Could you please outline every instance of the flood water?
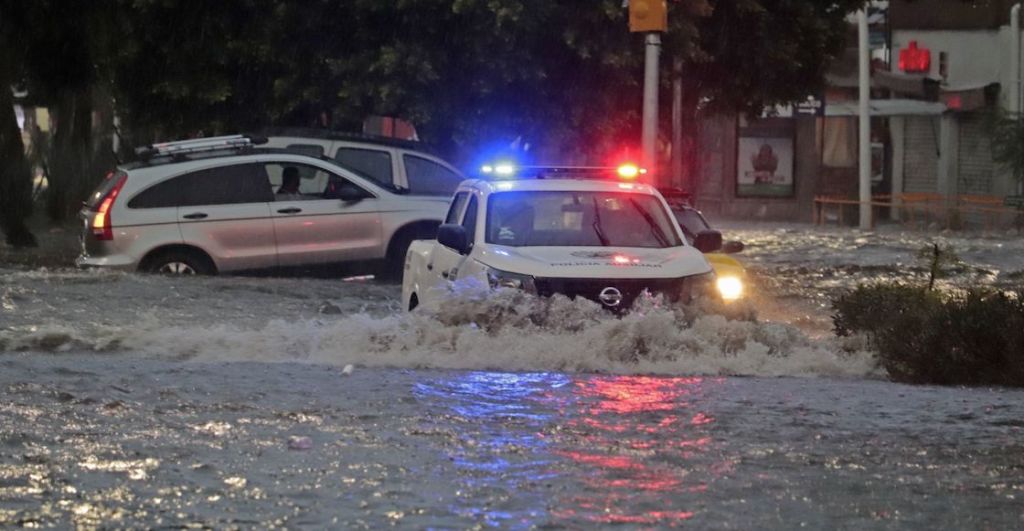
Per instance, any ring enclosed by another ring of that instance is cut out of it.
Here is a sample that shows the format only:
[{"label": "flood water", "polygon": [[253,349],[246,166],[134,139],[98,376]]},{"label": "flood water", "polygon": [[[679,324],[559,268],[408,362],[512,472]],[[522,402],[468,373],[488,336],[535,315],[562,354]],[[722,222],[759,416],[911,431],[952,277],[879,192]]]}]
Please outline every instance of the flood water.
[{"label": "flood water", "polygon": [[[398,288],[368,282],[294,278],[171,279],[130,274],[0,268],[0,526],[5,527],[436,527],[691,527],[724,529],[813,528],[1011,529],[1024,526],[1024,391],[891,384],[858,340],[837,340],[829,335],[828,296],[864,280],[913,277],[913,252],[930,239],[919,235],[741,227],[733,233],[749,243],[743,258],[761,285],[758,322],[730,321],[714,315],[692,319],[652,302],[623,320],[608,316],[584,301],[531,301],[511,292],[486,300],[453,300],[443,315],[398,313]],[[970,264],[946,282],[1012,283],[1024,269],[1024,246],[1017,238],[942,238]]]}]

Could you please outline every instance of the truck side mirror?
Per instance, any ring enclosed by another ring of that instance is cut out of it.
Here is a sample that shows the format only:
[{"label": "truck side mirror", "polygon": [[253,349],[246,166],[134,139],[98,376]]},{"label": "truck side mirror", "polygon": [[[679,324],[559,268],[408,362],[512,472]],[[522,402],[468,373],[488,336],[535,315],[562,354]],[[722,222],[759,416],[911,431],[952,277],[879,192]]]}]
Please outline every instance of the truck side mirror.
[{"label": "truck side mirror", "polygon": [[438,228],[437,239],[438,243],[454,250],[460,254],[467,254],[469,249],[466,231],[463,226],[456,224],[443,224]]},{"label": "truck side mirror", "polygon": [[722,248],[722,252],[728,254],[733,254],[741,252],[745,249],[745,245],[742,242],[734,240],[724,241]]},{"label": "truck side mirror", "polygon": [[720,232],[716,230],[704,230],[697,233],[694,243],[694,246],[703,253],[708,253],[717,251],[722,248],[723,242],[722,236]]}]

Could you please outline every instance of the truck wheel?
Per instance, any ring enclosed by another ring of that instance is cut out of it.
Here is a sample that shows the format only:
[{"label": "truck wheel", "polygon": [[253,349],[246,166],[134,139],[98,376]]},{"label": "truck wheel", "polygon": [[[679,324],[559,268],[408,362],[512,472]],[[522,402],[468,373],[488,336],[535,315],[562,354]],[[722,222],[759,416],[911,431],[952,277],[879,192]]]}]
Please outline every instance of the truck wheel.
[{"label": "truck wheel", "polygon": [[208,258],[197,253],[180,250],[173,250],[160,253],[147,260],[140,269],[145,272],[157,274],[172,275],[212,275],[216,273],[216,269]]}]

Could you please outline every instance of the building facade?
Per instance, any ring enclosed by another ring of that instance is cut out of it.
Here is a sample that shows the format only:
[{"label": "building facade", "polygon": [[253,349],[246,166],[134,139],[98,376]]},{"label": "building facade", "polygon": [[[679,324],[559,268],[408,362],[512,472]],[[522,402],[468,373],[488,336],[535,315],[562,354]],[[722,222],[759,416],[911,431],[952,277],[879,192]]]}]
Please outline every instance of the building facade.
[{"label": "building facade", "polygon": [[[1021,11],[1010,1],[895,0],[877,4],[871,15],[872,74],[871,79],[871,193],[898,201],[906,194],[935,194],[953,204],[962,196],[1000,197],[1019,193],[1019,184],[992,160],[990,121],[994,111],[1021,111],[1020,28],[1010,15]],[[737,116],[710,116],[702,124],[700,154],[694,181],[696,202],[704,210],[727,217],[747,219],[810,221],[814,217],[816,196],[856,199],[859,191],[856,48],[852,48],[833,67],[822,106],[795,105],[753,122]],[[776,165],[752,166],[763,148],[767,152],[781,151]]]}]

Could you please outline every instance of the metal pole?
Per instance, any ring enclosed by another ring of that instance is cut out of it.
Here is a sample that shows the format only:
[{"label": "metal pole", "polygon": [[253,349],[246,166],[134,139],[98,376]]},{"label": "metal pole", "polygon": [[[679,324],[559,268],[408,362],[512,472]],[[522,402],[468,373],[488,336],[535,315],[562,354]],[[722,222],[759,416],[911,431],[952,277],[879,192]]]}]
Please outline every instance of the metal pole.
[{"label": "metal pole", "polygon": [[672,76],[673,86],[672,111],[672,152],[670,185],[677,185],[694,193],[696,190],[693,182],[685,182],[683,174],[683,154],[682,129],[683,125],[682,114],[682,76],[683,62],[681,58],[677,57],[673,59],[673,72]]},{"label": "metal pole", "polygon": [[868,25],[866,7],[857,12],[859,47],[859,183],[860,221],[859,225],[862,230],[869,230],[872,226],[871,183],[870,123],[869,107],[870,89]]},{"label": "metal pole", "polygon": [[1010,15],[1010,19],[1011,39],[1014,45],[1011,55],[1011,69],[1012,77],[1011,82],[1014,92],[1008,99],[1008,106],[1011,113],[1019,113],[1022,111],[1021,90],[1021,82],[1022,78],[1021,65],[1021,28],[1020,21],[1021,3],[1017,3],[1011,8]]},{"label": "metal pole", "polygon": [[[644,91],[642,131],[643,166],[648,169],[649,174],[656,174],[656,151],[658,112],[658,89],[659,57],[661,42],[660,33],[651,32],[646,34]],[[652,181],[657,182],[659,176],[655,175]]]}]

